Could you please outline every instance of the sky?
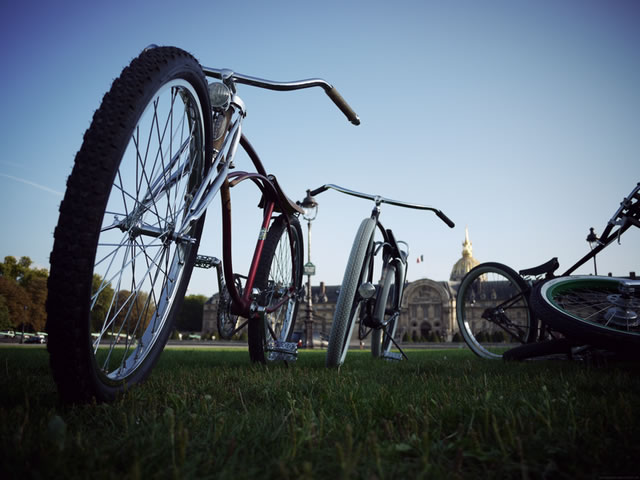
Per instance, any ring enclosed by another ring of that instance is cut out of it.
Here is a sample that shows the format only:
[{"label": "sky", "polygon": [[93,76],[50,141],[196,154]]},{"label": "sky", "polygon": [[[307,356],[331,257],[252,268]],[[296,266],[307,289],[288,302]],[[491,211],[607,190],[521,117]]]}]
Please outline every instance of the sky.
[{"label": "sky", "polygon": [[[557,256],[566,269],[590,249],[585,240],[591,226],[600,233],[622,199],[640,180],[640,2],[576,0],[326,1],[114,1],[109,2],[0,0],[0,42],[3,70],[0,80],[0,220],[0,258],[29,256],[37,266],[48,268],[59,205],[84,133],[103,96],[123,68],[149,44],[178,46],[192,53],[203,65],[279,81],[321,77],[333,84],[361,117],[361,126],[352,126],[319,89],[291,92],[274,92],[241,86],[238,93],[248,106],[244,132],[291,199],[303,199],[306,189],[332,183],[356,190],[440,208],[457,224],[452,230],[431,213],[383,206],[381,222],[411,247],[408,279],[448,280],[453,265],[460,257],[467,227],[476,260],[501,262],[521,270]],[[357,226],[370,212],[372,203],[330,191],[318,196],[319,210],[311,231],[311,261],[317,266],[313,284],[340,285]],[[234,230],[234,268],[243,273],[258,235],[258,194],[248,181],[232,191]],[[599,273],[640,271],[640,231],[633,229],[598,257]],[[221,257],[220,205],[218,199],[210,206],[200,253]],[[196,270],[187,293],[209,295],[217,291],[213,271]],[[591,264],[580,271],[591,273]]]}]

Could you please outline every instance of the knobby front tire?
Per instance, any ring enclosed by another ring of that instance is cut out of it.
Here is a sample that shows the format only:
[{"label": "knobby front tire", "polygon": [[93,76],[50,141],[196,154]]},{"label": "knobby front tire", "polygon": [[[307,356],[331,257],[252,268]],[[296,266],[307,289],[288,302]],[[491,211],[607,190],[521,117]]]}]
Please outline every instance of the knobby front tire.
[{"label": "knobby front tire", "polygon": [[[299,304],[299,293],[301,289],[304,250],[302,232],[298,219],[294,217],[289,217],[290,228],[287,227],[286,217],[282,215],[274,220],[267,234],[256,276],[255,285],[261,292],[259,304],[268,310],[263,322],[260,318],[249,319],[248,330],[249,350],[251,361],[265,363],[276,357],[270,351],[275,342],[289,342],[293,333]],[[278,304],[279,307],[269,313]]]},{"label": "knobby front tire", "polygon": [[372,261],[372,248],[373,238],[376,221],[368,217],[361,224],[356,234],[347,265],[337,302],[327,350],[326,367],[338,367],[343,364],[347,353],[354,326],[363,302],[358,293],[358,289],[366,277],[369,270],[368,262]]},{"label": "knobby front tire", "polygon": [[170,335],[192,271],[199,244],[204,218],[180,231],[194,193],[203,181],[211,160],[211,114],[206,79],[198,62],[186,52],[169,46],[146,49],[126,67],[105,95],[86,133],[67,184],[54,237],[47,301],[50,364],[61,398],[66,402],[109,401],[127,388],[144,380],[150,373]]},{"label": "knobby front tire", "polygon": [[616,351],[632,351],[636,356],[640,341],[640,290],[638,286],[627,291],[621,287],[624,279],[612,277],[583,276],[554,278],[537,286],[532,293],[531,304],[535,313],[552,327],[563,333],[567,338],[595,346],[603,347]]},{"label": "knobby front tire", "polygon": [[498,263],[489,262],[478,265],[465,275],[458,290],[456,301],[456,311],[459,330],[470,349],[478,356],[489,359],[501,359],[504,351],[512,344],[529,343],[537,337],[537,320],[531,313],[528,297],[529,288],[521,276],[508,266]]}]

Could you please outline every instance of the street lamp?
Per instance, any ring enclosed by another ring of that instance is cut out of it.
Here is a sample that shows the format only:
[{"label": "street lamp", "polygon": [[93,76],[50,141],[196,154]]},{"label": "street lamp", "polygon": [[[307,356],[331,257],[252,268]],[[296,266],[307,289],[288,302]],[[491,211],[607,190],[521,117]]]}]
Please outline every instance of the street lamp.
[{"label": "street lamp", "polygon": [[[595,247],[596,247],[599,242],[599,241],[598,237],[593,227],[590,227],[590,232],[587,237],[586,240],[589,244],[592,251]],[[595,254],[593,258],[594,266],[594,272],[596,276],[597,274],[597,267]]]},{"label": "street lamp", "polygon": [[311,261],[311,223],[316,217],[318,209],[318,203],[311,194],[309,189],[306,196],[300,205],[304,210],[303,218],[307,220],[308,230],[308,237],[307,241],[308,247],[307,258],[307,262],[304,266],[304,272],[307,276],[307,315],[305,320],[306,334],[306,347],[312,349],[313,347],[313,311],[311,285],[311,276],[315,274],[315,267]]}]

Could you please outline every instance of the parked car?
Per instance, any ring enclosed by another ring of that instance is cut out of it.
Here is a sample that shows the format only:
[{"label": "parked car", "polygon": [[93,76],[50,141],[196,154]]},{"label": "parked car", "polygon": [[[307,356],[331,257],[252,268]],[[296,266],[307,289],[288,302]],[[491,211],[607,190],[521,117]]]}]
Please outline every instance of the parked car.
[{"label": "parked car", "polygon": [[34,336],[30,336],[24,340],[24,343],[31,344],[44,344],[45,342],[45,338],[44,336],[36,335],[32,335]]}]

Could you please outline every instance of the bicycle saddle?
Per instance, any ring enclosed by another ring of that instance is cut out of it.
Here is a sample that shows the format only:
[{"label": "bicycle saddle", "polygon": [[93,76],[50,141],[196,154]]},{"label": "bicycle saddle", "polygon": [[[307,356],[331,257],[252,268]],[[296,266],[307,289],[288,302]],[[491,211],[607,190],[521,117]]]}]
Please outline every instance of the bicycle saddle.
[{"label": "bicycle saddle", "polygon": [[[273,175],[268,175],[269,180],[271,181],[273,185],[279,200],[276,204],[274,211],[289,214],[297,213],[301,214],[305,213],[304,209],[299,205],[288,197],[280,186],[275,176]],[[260,200],[259,206],[261,209],[264,205],[264,197]],[[283,209],[287,211],[283,212]]]},{"label": "bicycle saddle", "polygon": [[538,266],[526,269],[520,270],[519,274],[523,276],[536,276],[544,274],[551,274],[559,268],[559,263],[556,256],[550,260]]}]

